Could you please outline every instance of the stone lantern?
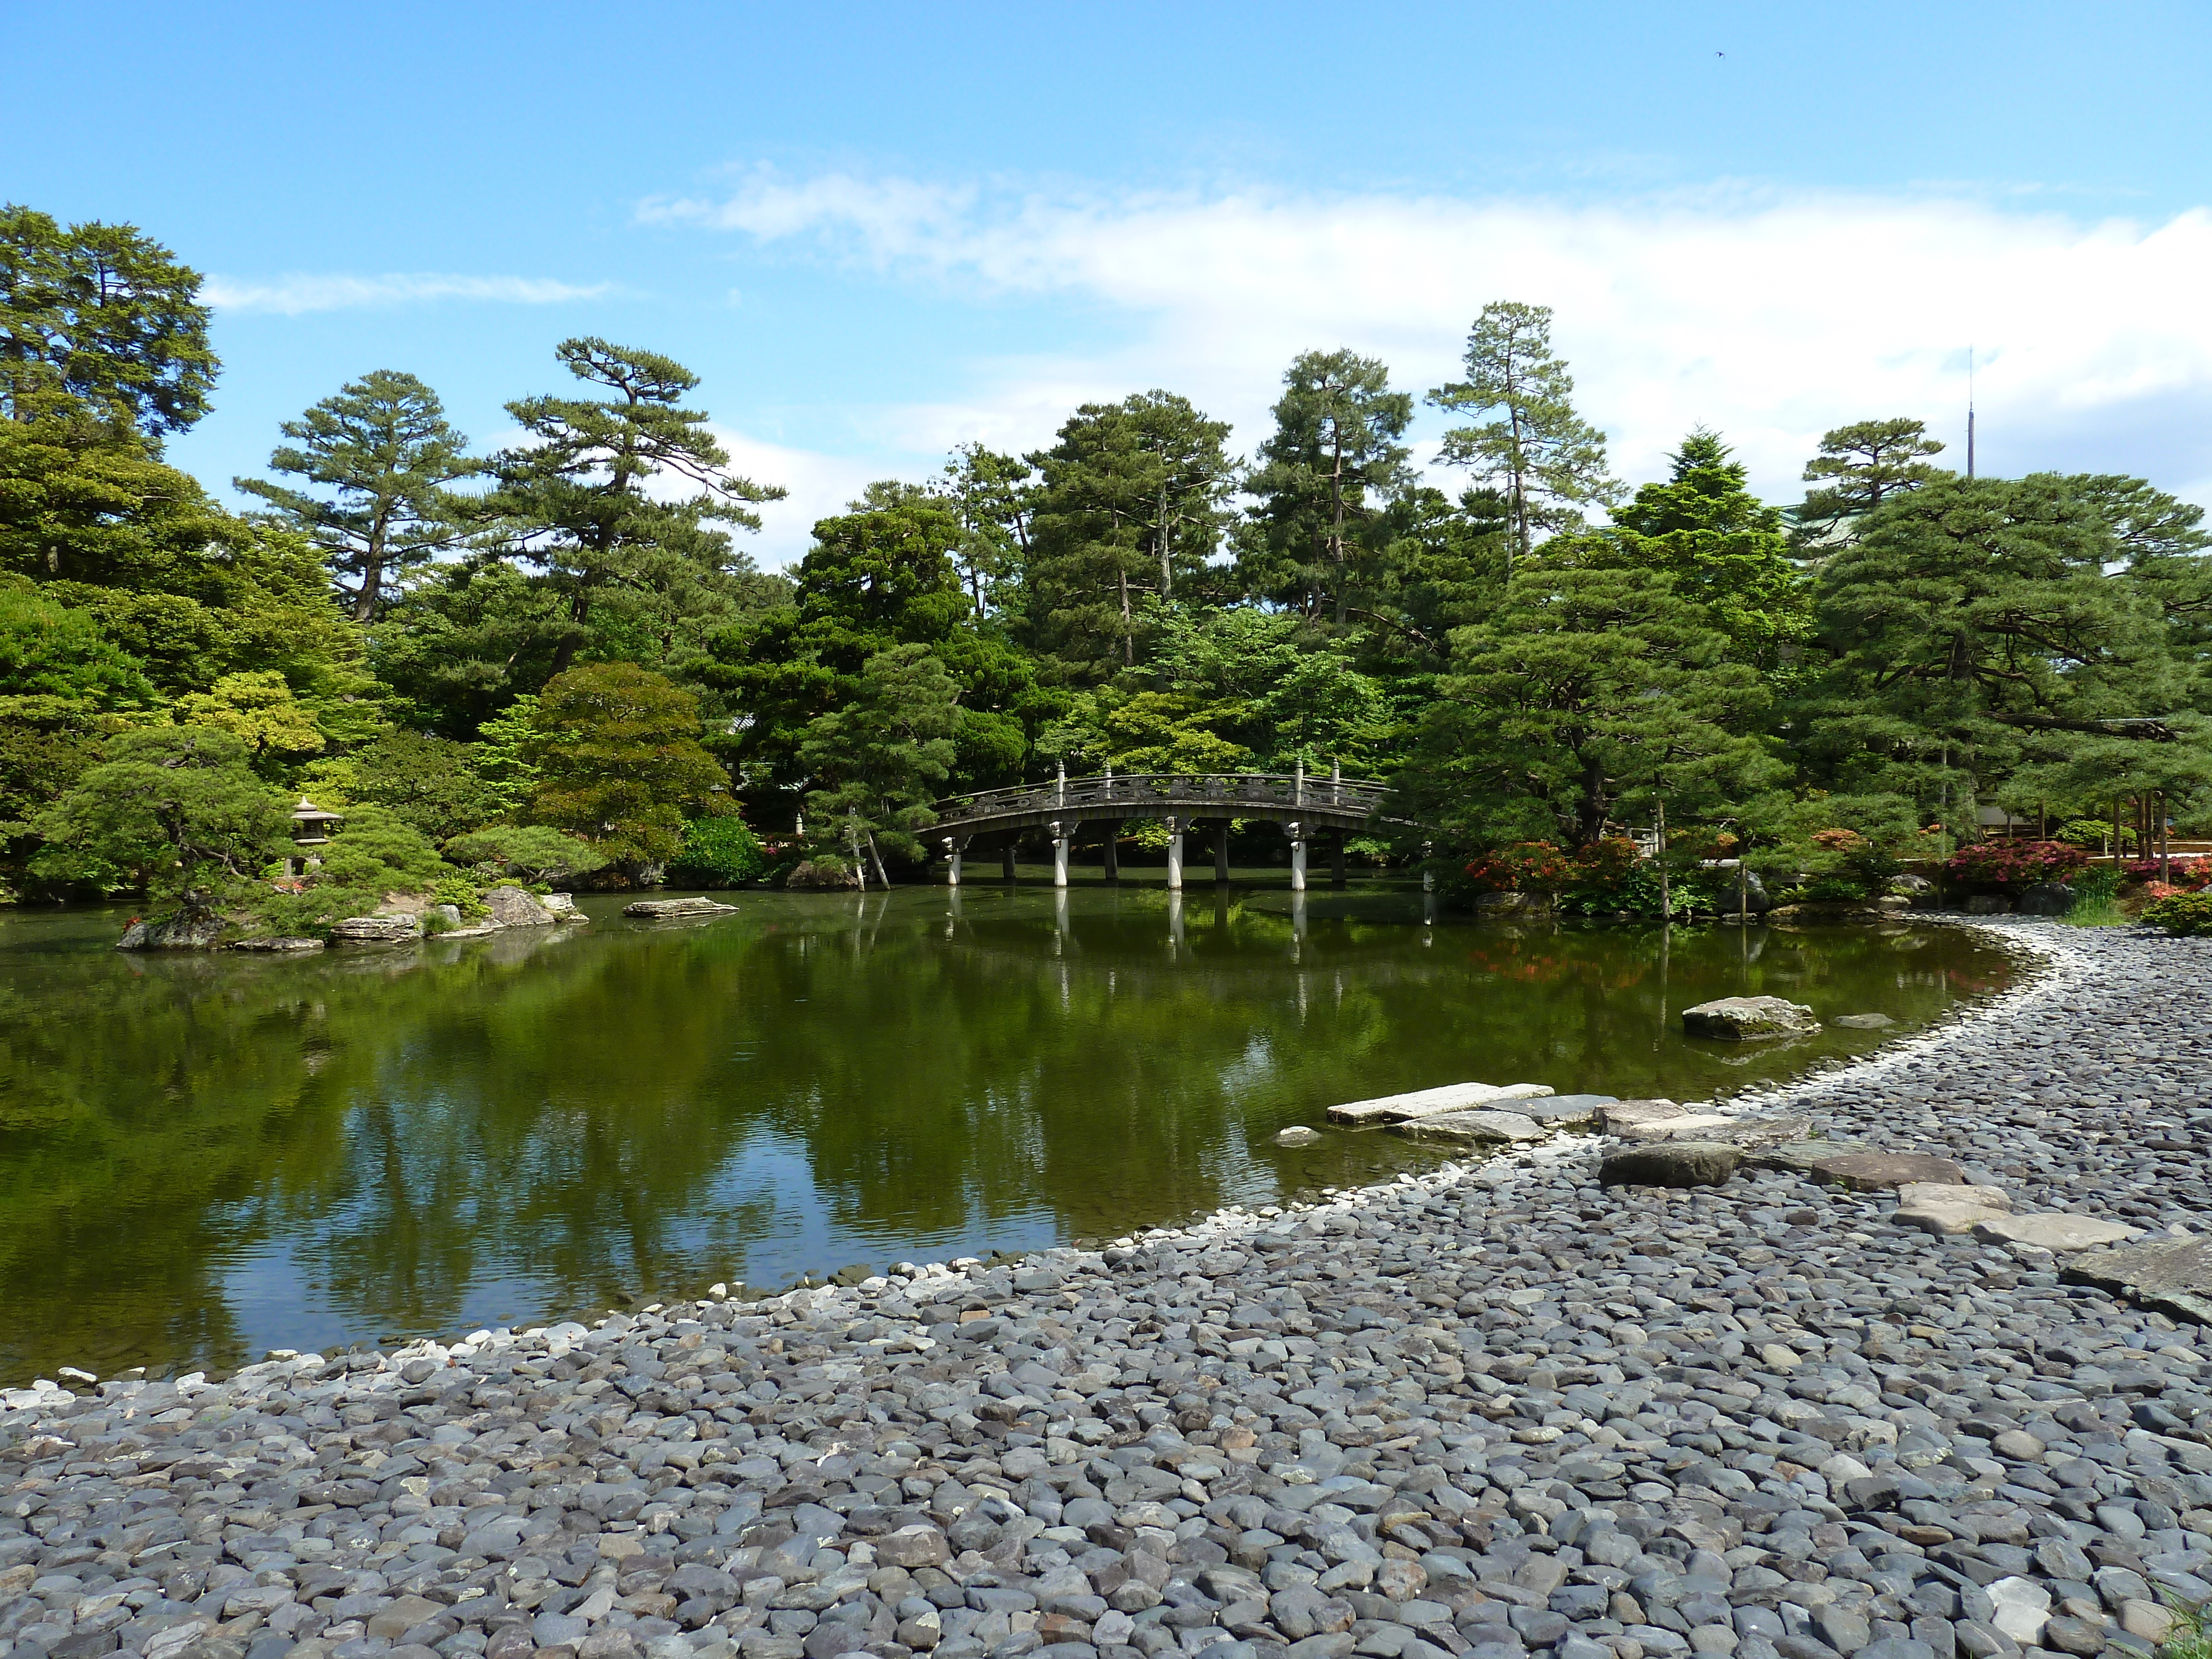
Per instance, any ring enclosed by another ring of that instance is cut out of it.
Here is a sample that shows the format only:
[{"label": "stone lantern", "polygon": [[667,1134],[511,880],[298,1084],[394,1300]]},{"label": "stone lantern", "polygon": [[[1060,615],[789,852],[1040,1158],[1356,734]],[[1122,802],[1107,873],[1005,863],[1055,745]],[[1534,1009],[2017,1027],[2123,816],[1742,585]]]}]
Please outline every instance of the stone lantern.
[{"label": "stone lantern", "polygon": [[[335,828],[343,823],[344,814],[324,811],[303,795],[291,814],[293,843],[302,850],[326,845]],[[305,851],[287,861],[289,872],[296,876],[317,866],[320,861],[316,854]]]}]

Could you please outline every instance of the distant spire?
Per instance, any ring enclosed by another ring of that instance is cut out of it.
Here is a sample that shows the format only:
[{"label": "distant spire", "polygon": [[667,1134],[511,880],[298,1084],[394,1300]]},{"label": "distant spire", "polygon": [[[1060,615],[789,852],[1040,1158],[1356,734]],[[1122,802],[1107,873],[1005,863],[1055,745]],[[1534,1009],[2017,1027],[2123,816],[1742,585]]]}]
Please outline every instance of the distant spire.
[{"label": "distant spire", "polygon": [[1969,345],[1969,402],[1966,453],[1966,477],[1972,481],[1976,476],[1976,418],[1974,403],[1974,368],[1975,348]]}]

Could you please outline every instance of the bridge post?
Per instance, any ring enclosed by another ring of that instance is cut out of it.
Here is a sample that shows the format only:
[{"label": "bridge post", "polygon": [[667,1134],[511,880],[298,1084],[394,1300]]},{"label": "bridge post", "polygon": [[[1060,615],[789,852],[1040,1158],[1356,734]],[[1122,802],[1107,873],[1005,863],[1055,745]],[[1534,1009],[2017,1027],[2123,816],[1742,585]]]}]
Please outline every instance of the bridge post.
[{"label": "bridge post", "polygon": [[1217,823],[1214,840],[1215,869],[1214,878],[1217,884],[1226,884],[1231,880],[1230,851],[1231,821],[1224,818]]},{"label": "bridge post", "polygon": [[1068,884],[1068,864],[1071,837],[1070,826],[1060,821],[1054,821],[1050,826],[1053,835],[1054,855],[1054,884],[1056,889],[1066,889]]},{"label": "bridge post", "polygon": [[961,884],[963,856],[966,842],[964,838],[945,837],[943,842],[948,855],[948,871],[947,885],[957,889]]},{"label": "bridge post", "polygon": [[1164,821],[1170,836],[1167,867],[1167,888],[1172,892],[1179,892],[1182,887],[1183,832],[1187,820],[1170,815]]},{"label": "bridge post", "polygon": [[1307,842],[1302,823],[1291,822],[1285,826],[1291,839],[1291,888],[1293,892],[1302,893],[1306,890],[1307,864]]},{"label": "bridge post", "polygon": [[1016,863],[1018,832],[1010,830],[1006,832],[1002,847],[1002,879],[1010,884],[1015,883],[1017,877]]},{"label": "bridge post", "polygon": [[1339,890],[1345,889],[1347,881],[1346,845],[1349,831],[1340,829],[1336,832],[1332,847],[1332,887]]},{"label": "bridge post", "polygon": [[1118,883],[1118,836],[1121,827],[1121,820],[1103,820],[1105,838],[1103,848],[1103,868],[1104,878],[1109,883]]}]

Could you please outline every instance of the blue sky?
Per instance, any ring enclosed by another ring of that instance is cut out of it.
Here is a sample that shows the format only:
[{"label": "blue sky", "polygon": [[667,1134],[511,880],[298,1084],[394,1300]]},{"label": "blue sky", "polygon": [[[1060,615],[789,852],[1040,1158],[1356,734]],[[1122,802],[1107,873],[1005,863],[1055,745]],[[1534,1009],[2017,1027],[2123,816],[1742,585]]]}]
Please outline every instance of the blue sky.
[{"label": "blue sky", "polygon": [[2212,155],[2201,88],[2212,19],[2203,5],[1528,6],[632,6],[539,4],[357,9],[228,5],[9,9],[0,21],[0,194],[66,217],[132,220],[209,275],[225,371],[215,413],[172,453],[213,485],[261,466],[284,418],[370,368],[421,374],[481,444],[505,435],[504,400],[556,387],[553,343],[583,332],[669,352],[703,375],[700,398],[750,471],[793,489],[757,545],[771,565],[803,550],[805,526],[874,476],[922,476],[963,439],[1035,447],[1076,402],[1158,386],[1184,391],[1256,444],[1282,368],[1297,350],[1348,344],[1383,357],[1416,392],[1452,376],[1468,320],[1493,297],[1552,304],[1586,412],[1612,435],[1616,471],[1635,483],[1698,420],[1731,437],[1767,494],[1787,500],[1813,437],[1845,419],[1909,412],[1959,436],[1967,345],[1978,348],[1984,470],[2123,469],[2212,501]]}]

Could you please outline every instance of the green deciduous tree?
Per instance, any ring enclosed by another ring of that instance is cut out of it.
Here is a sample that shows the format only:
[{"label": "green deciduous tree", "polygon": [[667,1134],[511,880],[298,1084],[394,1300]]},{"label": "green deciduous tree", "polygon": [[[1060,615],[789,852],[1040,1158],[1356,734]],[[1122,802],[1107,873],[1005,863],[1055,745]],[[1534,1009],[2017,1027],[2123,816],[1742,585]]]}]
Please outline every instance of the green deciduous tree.
[{"label": "green deciduous tree", "polygon": [[1470,332],[1464,359],[1466,379],[1431,391],[1427,402],[1461,417],[1492,417],[1478,425],[1459,426],[1445,433],[1439,459],[1468,468],[1480,483],[1498,489],[1504,499],[1513,557],[1526,559],[1540,533],[1580,524],[1583,507],[1610,503],[1620,489],[1607,472],[1605,435],[1578,416],[1572,404],[1573,382],[1564,361],[1551,348],[1552,309],[1514,301],[1493,301],[1484,307]]},{"label": "green deciduous tree", "polygon": [[1943,451],[1945,445],[1927,436],[1923,422],[1905,417],[1857,422],[1826,433],[1802,475],[1805,482],[1821,483],[1790,515],[1800,545],[1810,549],[1848,532],[1850,526],[1880,507],[1885,500],[1949,475],[1923,459]]},{"label": "green deciduous tree", "polygon": [[[607,625],[601,605],[655,610],[675,596],[693,606],[720,598],[732,610],[751,562],[716,525],[760,527],[753,506],[784,497],[782,487],[759,484],[730,471],[730,457],[712,438],[707,413],[683,404],[698,378],[671,358],[584,337],[562,342],[556,355],[574,376],[609,395],[597,398],[535,397],[507,405],[526,434],[525,441],[501,453],[491,464],[498,483],[485,507],[505,520],[509,553],[538,570],[564,602],[569,629],[553,647],[552,673],[563,673]],[[695,493],[668,500],[651,489],[655,483]]]},{"label": "green deciduous tree", "polygon": [[727,775],[700,743],[701,714],[696,697],[659,675],[626,662],[583,665],[552,679],[539,697],[534,760],[540,769],[528,811],[537,822],[572,833],[635,875],[647,866],[662,865],[681,851],[686,819],[729,806]]},{"label": "green deciduous tree", "polygon": [[328,493],[318,494],[255,479],[234,478],[235,487],[270,503],[281,519],[319,545],[335,569],[353,579],[347,607],[356,622],[374,621],[392,581],[462,537],[468,507],[447,487],[483,470],[465,454],[467,440],[449,424],[434,391],[411,374],[380,369],[348,385],[279,428],[295,444],[277,447],[270,459],[270,470],[301,477]]},{"label": "green deciduous tree", "polygon": [[198,910],[210,908],[221,895],[252,876],[284,847],[289,805],[253,773],[246,744],[230,732],[203,727],[161,726],[121,731],[107,740],[101,760],[36,820],[33,829],[48,845],[33,866],[44,874],[106,884],[135,881],[161,904]]},{"label": "green deciduous tree", "polygon": [[1273,409],[1277,428],[1262,447],[1244,489],[1256,498],[1243,568],[1251,590],[1310,617],[1328,615],[1342,626],[1388,525],[1384,509],[1411,482],[1402,437],[1413,413],[1411,394],[1389,390],[1388,370],[1380,361],[1340,350],[1302,354],[1285,374],[1285,392]]},{"label": "green deciduous tree", "polygon": [[949,775],[955,757],[958,686],[927,646],[906,643],[872,656],[863,666],[858,692],[845,707],[811,721],[802,745],[802,757],[822,785],[807,795],[810,837],[817,846],[841,854],[865,854],[880,881],[889,883],[881,850],[887,847],[909,860],[924,856],[916,831],[934,822],[932,792]]},{"label": "green deciduous tree", "polygon": [[347,757],[348,787],[352,800],[377,806],[434,843],[482,828],[507,808],[501,794],[478,773],[477,747],[411,731],[388,731]]},{"label": "green deciduous tree", "polygon": [[40,423],[57,433],[82,427],[77,441],[133,434],[155,447],[163,435],[186,429],[204,414],[219,363],[207,344],[210,310],[198,301],[201,276],[134,227],[92,222],[64,227],[48,215],[12,204],[0,208],[0,414],[18,423]]},{"label": "green deciduous tree", "polygon": [[1498,614],[1453,635],[1453,670],[1443,678],[1401,785],[1425,813],[1472,845],[1486,847],[1521,840],[1558,840],[1582,848],[1595,844],[1626,815],[1644,820],[1662,801],[1679,817],[1725,802],[1731,806],[1772,783],[1773,764],[1756,732],[1768,696],[1752,668],[1725,660],[1727,641],[1659,571],[1529,565],[1516,573]]},{"label": "green deciduous tree", "polygon": [[1154,390],[1114,404],[1085,404],[1063,424],[1053,447],[1028,457],[1042,477],[1030,524],[1030,555],[1024,584],[1025,639],[1076,672],[1100,676],[1138,661],[1146,629],[1147,593],[1164,602],[1205,599],[1207,564],[1218,546],[1238,469],[1224,448],[1230,427],[1207,418],[1180,395]]}]

